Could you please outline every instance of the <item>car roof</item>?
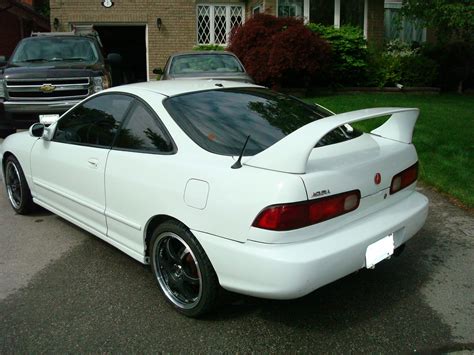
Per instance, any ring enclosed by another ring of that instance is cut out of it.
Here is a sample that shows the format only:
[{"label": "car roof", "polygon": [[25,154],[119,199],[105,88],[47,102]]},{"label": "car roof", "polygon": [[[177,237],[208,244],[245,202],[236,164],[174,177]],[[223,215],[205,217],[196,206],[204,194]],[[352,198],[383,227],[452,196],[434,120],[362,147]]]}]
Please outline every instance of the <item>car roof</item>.
[{"label": "car roof", "polygon": [[228,51],[219,51],[214,50],[210,51],[206,50],[201,50],[203,51],[187,51],[177,52],[173,53],[170,57],[174,57],[184,55],[202,55],[211,54],[216,55],[214,54],[221,55],[226,55],[237,56],[233,53]]},{"label": "car roof", "polygon": [[114,87],[107,91],[114,91],[132,93],[136,93],[137,90],[144,90],[167,96],[173,96],[186,93],[210,90],[216,90],[228,88],[263,87],[256,85],[236,81],[214,80],[197,80],[188,79],[184,80],[173,80],[153,81],[131,84]]}]

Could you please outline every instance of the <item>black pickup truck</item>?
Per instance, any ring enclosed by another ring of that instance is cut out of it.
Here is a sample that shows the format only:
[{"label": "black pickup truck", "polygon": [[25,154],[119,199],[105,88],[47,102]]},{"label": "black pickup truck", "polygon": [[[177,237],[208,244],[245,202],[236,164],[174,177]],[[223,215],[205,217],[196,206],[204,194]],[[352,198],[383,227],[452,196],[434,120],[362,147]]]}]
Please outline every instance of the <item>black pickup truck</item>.
[{"label": "black pickup truck", "polygon": [[61,114],[86,97],[92,94],[107,88],[111,85],[110,67],[109,63],[120,62],[120,55],[112,54],[105,60],[97,39],[93,36],[76,35],[72,33],[45,33],[24,39],[19,43],[8,62],[0,63],[0,137],[3,138],[21,128],[28,128],[32,123],[37,122],[40,114]]}]

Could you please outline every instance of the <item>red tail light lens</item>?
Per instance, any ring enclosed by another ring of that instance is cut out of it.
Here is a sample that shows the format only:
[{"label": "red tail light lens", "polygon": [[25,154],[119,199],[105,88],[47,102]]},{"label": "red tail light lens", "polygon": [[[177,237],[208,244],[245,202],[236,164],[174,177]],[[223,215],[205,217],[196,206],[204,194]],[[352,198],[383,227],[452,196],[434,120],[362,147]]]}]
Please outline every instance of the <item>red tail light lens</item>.
[{"label": "red tail light lens", "polygon": [[356,190],[315,200],[289,204],[274,205],[266,208],[257,216],[252,225],[258,228],[279,231],[284,231],[296,229],[319,223],[352,211],[358,208],[360,201],[360,190]]},{"label": "red tail light lens", "polygon": [[394,176],[392,179],[390,190],[390,194],[393,194],[397,192],[410,185],[417,180],[418,176],[418,162]]}]

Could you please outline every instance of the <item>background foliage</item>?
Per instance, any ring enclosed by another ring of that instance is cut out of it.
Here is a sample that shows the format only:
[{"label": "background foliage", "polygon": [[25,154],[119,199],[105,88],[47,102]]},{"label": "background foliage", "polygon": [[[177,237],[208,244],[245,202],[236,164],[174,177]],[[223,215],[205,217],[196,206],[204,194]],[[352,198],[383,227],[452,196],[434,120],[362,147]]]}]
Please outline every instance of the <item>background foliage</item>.
[{"label": "background foliage", "polygon": [[436,84],[444,90],[451,91],[456,91],[461,94],[465,88],[474,88],[474,43],[462,41],[454,41],[447,44],[427,45],[423,50],[424,54],[439,64],[439,75]]},{"label": "background foliage", "polygon": [[417,18],[425,22],[426,27],[436,29],[438,40],[443,43],[446,43],[454,39],[459,40],[461,39],[466,42],[472,42],[474,39],[474,1],[470,0],[403,0],[403,4],[402,11],[405,16]]},{"label": "background foliage", "polygon": [[213,44],[206,44],[204,45],[198,45],[193,47],[193,50],[200,51],[221,51],[225,50],[225,47],[221,46],[223,45]]},{"label": "background foliage", "polygon": [[326,26],[319,24],[311,23],[307,25],[310,30],[317,34],[327,41],[331,46],[333,53],[331,65],[331,81],[338,84],[356,86],[364,84],[367,78],[368,58],[367,43],[363,35],[362,29],[350,26],[342,26],[340,29],[333,26]]},{"label": "background foliage", "polygon": [[264,14],[259,14],[247,21],[242,26],[235,28],[231,36],[230,43],[228,49],[237,55],[243,63],[249,73],[257,83],[277,88],[282,86],[289,87],[305,87],[325,80],[331,60],[331,47],[326,41],[306,27],[301,20],[288,17],[279,18]]},{"label": "background foliage", "polygon": [[438,64],[424,54],[421,47],[417,46],[414,47],[398,40],[387,43],[383,51],[375,50],[371,51],[369,57],[369,65],[367,85],[370,86],[385,87],[394,86],[398,84],[414,87],[422,87],[433,86],[436,82],[438,78]]}]

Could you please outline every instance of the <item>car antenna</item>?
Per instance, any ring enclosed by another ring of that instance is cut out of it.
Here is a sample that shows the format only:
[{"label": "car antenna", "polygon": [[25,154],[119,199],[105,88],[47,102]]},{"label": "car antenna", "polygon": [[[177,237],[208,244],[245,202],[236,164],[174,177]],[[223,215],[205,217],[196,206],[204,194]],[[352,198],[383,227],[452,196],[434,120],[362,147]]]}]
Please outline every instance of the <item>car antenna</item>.
[{"label": "car antenna", "polygon": [[233,169],[238,169],[242,167],[241,160],[245,151],[245,149],[250,138],[250,135],[248,135],[242,149],[238,159],[231,167]]}]

